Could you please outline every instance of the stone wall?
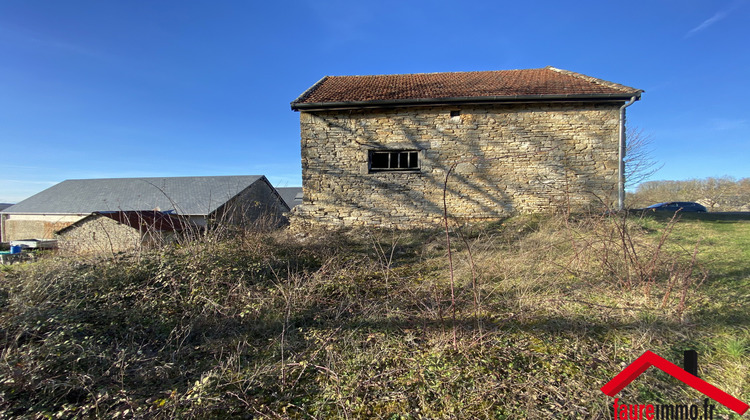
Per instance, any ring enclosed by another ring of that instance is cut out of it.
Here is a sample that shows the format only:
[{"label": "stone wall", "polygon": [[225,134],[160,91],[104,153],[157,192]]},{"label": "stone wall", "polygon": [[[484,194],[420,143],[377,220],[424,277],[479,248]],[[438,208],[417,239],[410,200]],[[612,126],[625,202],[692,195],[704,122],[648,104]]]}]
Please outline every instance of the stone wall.
[{"label": "stone wall", "polygon": [[72,227],[58,236],[58,247],[61,252],[68,254],[110,254],[125,251],[131,251],[138,250],[143,245],[141,233],[137,229],[118,222],[105,216],[94,215],[82,221],[76,226]]},{"label": "stone wall", "polygon": [[[304,200],[293,212],[293,223],[305,223],[337,225],[372,225],[405,228],[437,224],[442,221],[444,184],[447,169],[456,166],[448,181],[446,202],[449,214],[465,221],[496,219],[515,213],[547,212],[567,209],[580,210],[595,205],[612,204],[617,198],[619,103],[480,105],[453,107],[415,107],[395,109],[300,112]],[[415,172],[371,172],[368,168],[369,151],[390,149],[419,150],[421,169]],[[451,117],[451,111],[460,111],[460,115]]]}]

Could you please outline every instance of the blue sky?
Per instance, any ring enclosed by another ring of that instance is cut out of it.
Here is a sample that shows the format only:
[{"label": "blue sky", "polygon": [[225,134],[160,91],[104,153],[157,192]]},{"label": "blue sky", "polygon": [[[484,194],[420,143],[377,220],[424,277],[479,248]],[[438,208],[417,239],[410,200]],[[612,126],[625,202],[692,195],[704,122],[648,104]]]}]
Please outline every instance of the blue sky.
[{"label": "blue sky", "polygon": [[653,157],[665,165],[652,179],[685,179],[727,175],[749,177],[750,135],[750,0],[718,1],[484,1],[275,1],[64,1],[2,0],[0,8],[0,202],[17,202],[67,178],[265,174],[276,186],[301,186],[298,114],[290,110],[289,103],[323,76],[537,68],[550,65],[646,90],[641,100],[628,109],[628,124],[653,137]]}]

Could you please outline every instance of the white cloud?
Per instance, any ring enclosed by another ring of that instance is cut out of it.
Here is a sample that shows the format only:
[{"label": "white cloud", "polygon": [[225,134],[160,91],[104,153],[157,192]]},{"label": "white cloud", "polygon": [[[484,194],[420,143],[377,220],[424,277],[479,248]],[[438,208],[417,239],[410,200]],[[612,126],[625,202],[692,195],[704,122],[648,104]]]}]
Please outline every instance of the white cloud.
[{"label": "white cloud", "polygon": [[697,26],[692,29],[686,33],[685,38],[691,37],[693,35],[699,32],[704,30],[725,18],[741,4],[741,1],[736,1],[724,9],[717,12],[711,17],[705,20]]},{"label": "white cloud", "polygon": [[727,16],[727,12],[717,12],[714,16],[704,21],[699,25],[689,31],[686,35],[686,37],[692,36],[694,34],[707,28],[717,22],[721,20]]}]

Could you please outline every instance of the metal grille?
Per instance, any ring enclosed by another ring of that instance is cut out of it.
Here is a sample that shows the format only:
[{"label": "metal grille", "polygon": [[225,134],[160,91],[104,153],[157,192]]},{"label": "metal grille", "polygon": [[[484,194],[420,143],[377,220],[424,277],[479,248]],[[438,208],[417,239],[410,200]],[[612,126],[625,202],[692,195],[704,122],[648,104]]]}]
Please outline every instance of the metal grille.
[{"label": "metal grille", "polygon": [[411,171],[419,169],[419,151],[397,150],[399,151],[370,151],[370,169],[373,171]]}]

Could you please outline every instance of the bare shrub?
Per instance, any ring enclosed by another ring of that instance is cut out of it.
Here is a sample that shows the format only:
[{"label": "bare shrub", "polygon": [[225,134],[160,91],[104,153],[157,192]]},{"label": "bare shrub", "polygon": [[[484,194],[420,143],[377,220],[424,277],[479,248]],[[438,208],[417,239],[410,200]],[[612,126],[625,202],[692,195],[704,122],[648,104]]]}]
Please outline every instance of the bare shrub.
[{"label": "bare shrub", "polygon": [[626,291],[639,291],[647,302],[660,301],[659,308],[664,309],[673,304],[672,298],[675,293],[680,297],[675,307],[677,318],[682,319],[689,295],[706,280],[707,274],[697,263],[698,243],[691,252],[669,241],[679,219],[679,213],[666,221],[658,234],[654,235],[642,225],[643,220],[631,217],[626,213],[614,215],[594,216],[582,219],[575,225],[571,224],[567,230],[575,252],[568,266],[577,269],[579,274],[598,277],[606,284],[610,284]]},{"label": "bare shrub", "polygon": [[[646,349],[668,356],[674,348],[705,341],[706,358],[727,388],[740,394],[748,389],[741,373],[746,371],[747,331],[737,336],[733,327],[709,322],[695,302],[708,297],[706,288],[696,289],[702,277],[703,248],[682,249],[674,239],[688,232],[680,222],[629,217],[524,215],[492,223],[449,225],[455,276],[455,307],[451,308],[445,231],[321,230],[299,236],[287,230],[204,232],[187,243],[99,259],[56,259],[0,270],[0,417],[103,418],[391,418],[396,416],[434,418],[601,418],[612,413],[602,401],[600,386]],[[727,323],[746,320],[741,290],[733,293],[729,285],[709,307],[733,311]],[[657,375],[651,378],[660,399],[679,400],[681,391]],[[457,338],[455,342],[449,312],[455,308]],[[633,386],[621,398],[636,398],[641,389]],[[718,332],[736,340],[715,341]]]}]

